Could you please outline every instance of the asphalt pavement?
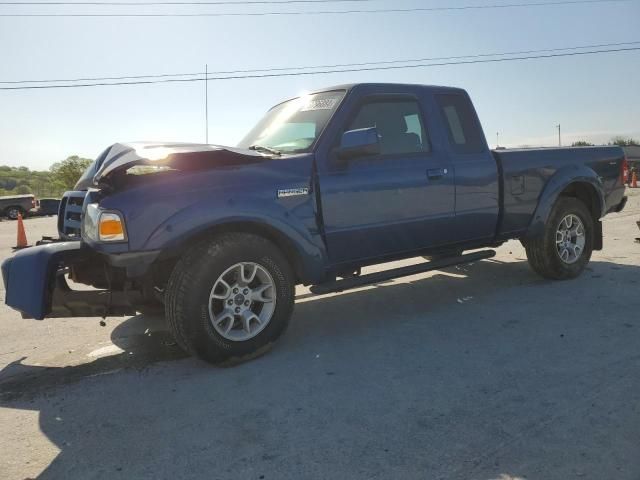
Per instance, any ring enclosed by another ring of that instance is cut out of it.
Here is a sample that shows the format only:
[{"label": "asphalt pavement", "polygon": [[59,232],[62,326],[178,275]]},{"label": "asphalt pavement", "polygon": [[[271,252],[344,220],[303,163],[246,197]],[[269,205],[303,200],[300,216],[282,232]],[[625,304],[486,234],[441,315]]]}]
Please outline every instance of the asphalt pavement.
[{"label": "asphalt pavement", "polygon": [[[522,246],[512,241],[499,248],[496,258],[337,294],[316,297],[300,287],[292,325],[272,352],[251,362],[228,368],[214,367],[184,355],[173,342],[161,317],[108,318],[104,327],[97,318],[27,320],[0,304],[0,479],[179,479],[184,478],[277,480],[292,479],[554,479],[639,480],[640,471],[640,244],[633,241],[640,233],[635,223],[640,219],[640,195],[635,190],[624,212],[605,217],[605,249],[595,253],[587,270],[576,281],[552,282],[537,277],[528,267]],[[55,217],[26,219],[27,239],[32,243],[43,235],[55,235]],[[8,257],[16,239],[16,222],[0,221],[0,259]]]}]

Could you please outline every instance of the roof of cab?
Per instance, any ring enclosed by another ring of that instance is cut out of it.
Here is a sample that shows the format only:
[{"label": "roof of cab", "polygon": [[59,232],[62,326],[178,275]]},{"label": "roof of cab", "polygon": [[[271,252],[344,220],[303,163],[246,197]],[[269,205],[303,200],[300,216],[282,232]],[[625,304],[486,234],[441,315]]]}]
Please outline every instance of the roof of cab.
[{"label": "roof of cab", "polygon": [[[449,93],[466,94],[465,90],[461,88],[453,87],[431,85],[399,83],[386,83],[361,83],[343,84],[317,89],[307,92],[309,94],[316,94],[334,91],[344,90],[348,92],[358,88],[379,88],[405,90],[423,89],[435,93]],[[270,110],[282,104],[299,97],[302,96],[301,94],[294,97],[288,98],[272,106]]]},{"label": "roof of cab", "polygon": [[345,84],[328,87],[314,90],[310,93],[319,93],[338,90],[352,90],[361,87],[386,88],[409,89],[414,89],[418,88],[442,93],[446,92],[453,93],[458,93],[465,92],[465,90],[461,88],[444,86],[401,83],[354,83],[350,84]]}]

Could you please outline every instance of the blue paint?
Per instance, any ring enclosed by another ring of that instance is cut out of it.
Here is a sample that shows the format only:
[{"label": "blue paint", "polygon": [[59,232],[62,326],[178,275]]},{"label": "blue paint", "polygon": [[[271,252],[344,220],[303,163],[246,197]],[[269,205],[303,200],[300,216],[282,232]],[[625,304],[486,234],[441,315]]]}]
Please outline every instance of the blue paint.
[{"label": "blue paint", "polygon": [[55,276],[57,265],[66,258],[80,254],[81,248],[80,241],[75,242],[66,242],[30,247],[18,252],[12,257],[5,260],[1,266],[3,279],[6,291],[5,303],[15,309],[21,312],[27,317],[42,320],[49,311],[53,277]]}]

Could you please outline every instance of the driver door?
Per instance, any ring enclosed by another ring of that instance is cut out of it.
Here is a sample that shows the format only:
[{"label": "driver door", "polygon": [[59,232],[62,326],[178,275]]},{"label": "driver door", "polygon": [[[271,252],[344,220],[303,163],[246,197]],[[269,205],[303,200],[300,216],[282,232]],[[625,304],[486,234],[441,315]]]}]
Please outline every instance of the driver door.
[{"label": "driver door", "polygon": [[433,152],[428,138],[423,110],[417,98],[413,95],[387,96],[381,97],[366,97],[356,108],[341,131],[376,127],[380,141],[380,154],[341,160],[333,153],[327,171],[319,173],[325,234],[330,259],[333,264],[348,263],[354,260],[371,259],[418,250],[449,242],[455,215],[453,174],[446,154]]}]

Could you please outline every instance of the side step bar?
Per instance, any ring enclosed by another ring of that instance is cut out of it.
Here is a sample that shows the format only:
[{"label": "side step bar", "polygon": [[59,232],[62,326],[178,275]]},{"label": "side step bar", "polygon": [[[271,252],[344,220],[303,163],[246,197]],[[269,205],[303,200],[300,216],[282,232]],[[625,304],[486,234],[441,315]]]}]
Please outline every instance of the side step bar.
[{"label": "side step bar", "polygon": [[418,264],[382,271],[360,276],[346,278],[312,286],[310,289],[311,292],[318,295],[337,292],[381,282],[393,279],[417,274],[440,269],[456,265],[473,262],[494,257],[497,253],[493,250],[485,250],[459,256],[444,258]]}]

